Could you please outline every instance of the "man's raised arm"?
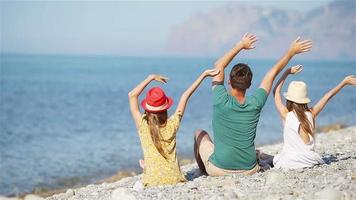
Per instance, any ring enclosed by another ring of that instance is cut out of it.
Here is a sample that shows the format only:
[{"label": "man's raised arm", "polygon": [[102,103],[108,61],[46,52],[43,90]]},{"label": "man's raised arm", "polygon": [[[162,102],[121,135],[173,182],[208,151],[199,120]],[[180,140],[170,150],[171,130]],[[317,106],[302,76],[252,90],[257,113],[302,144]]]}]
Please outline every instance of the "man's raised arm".
[{"label": "man's raised arm", "polygon": [[246,33],[241,39],[232,49],[219,59],[216,62],[214,66],[215,68],[220,70],[220,73],[212,79],[213,83],[213,87],[214,87],[214,83],[217,83],[224,82],[224,70],[232,60],[242,49],[246,49],[247,50],[255,48],[256,47],[252,45],[257,41],[256,35],[251,35],[253,34]]},{"label": "man's raised arm", "polygon": [[260,88],[262,88],[267,92],[267,96],[270,92],[272,87],[273,82],[282,69],[286,66],[291,59],[291,58],[297,54],[309,51],[312,47],[312,42],[309,40],[300,41],[300,37],[299,37],[294,41],[293,41],[289,49],[285,54],[267,73],[261,83]]}]

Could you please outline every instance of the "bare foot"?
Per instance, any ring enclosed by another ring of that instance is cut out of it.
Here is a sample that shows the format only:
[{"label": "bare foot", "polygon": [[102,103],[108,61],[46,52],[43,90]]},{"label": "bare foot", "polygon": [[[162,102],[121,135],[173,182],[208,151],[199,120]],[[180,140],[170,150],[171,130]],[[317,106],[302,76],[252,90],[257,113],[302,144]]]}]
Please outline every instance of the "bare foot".
[{"label": "bare foot", "polygon": [[143,169],[144,169],[144,160],[140,159],[139,162],[140,167]]}]

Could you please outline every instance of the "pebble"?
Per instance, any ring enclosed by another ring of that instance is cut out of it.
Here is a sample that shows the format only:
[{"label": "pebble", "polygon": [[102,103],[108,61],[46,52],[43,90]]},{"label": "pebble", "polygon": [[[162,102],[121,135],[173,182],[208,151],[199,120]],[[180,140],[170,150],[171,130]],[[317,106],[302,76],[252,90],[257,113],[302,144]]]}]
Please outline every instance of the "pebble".
[{"label": "pebble", "polygon": [[136,200],[135,196],[134,196],[128,192],[125,188],[119,188],[113,191],[111,196],[111,200]]},{"label": "pebble", "polygon": [[331,189],[324,189],[320,191],[315,194],[315,200],[339,200],[343,199],[343,193],[337,190]]},{"label": "pebble", "polygon": [[224,196],[226,199],[237,199],[238,197],[238,196],[234,190],[230,190],[226,192]]},{"label": "pebble", "polygon": [[76,195],[75,194],[74,190],[73,189],[69,189],[66,191],[66,195],[69,197]]},{"label": "pebble", "polygon": [[352,172],[351,178],[352,180],[356,180],[356,171]]},{"label": "pebble", "polygon": [[223,200],[224,198],[218,195],[213,195],[208,199],[211,200]]},{"label": "pebble", "polygon": [[142,181],[136,181],[133,187],[133,190],[138,191],[142,191],[144,189],[144,185],[140,182]]},{"label": "pebble", "polygon": [[352,200],[353,199],[351,194],[347,192],[344,192],[344,200]]},{"label": "pebble", "polygon": [[92,196],[98,196],[100,194],[96,191],[93,192],[89,194]]},{"label": "pebble", "polygon": [[298,173],[303,173],[304,172],[304,168],[301,168],[296,170]]},{"label": "pebble", "polygon": [[272,172],[267,176],[266,183],[267,184],[271,184],[283,182],[284,178],[284,175],[280,172]]}]

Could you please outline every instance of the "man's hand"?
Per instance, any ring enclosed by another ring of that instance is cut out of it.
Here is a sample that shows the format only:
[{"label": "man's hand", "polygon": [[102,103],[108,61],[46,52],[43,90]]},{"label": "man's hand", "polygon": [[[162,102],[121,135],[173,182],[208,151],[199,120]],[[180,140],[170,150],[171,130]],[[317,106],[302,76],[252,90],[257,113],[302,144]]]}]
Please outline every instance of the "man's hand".
[{"label": "man's hand", "polygon": [[297,54],[302,53],[309,51],[312,47],[312,41],[310,40],[306,40],[300,41],[300,37],[299,37],[294,41],[293,41],[290,47],[289,51],[293,56]]},{"label": "man's hand", "polygon": [[153,75],[149,75],[149,76],[151,79],[165,84],[169,79],[168,78],[161,75],[151,74]]},{"label": "man's hand", "polygon": [[213,77],[219,74],[220,72],[220,70],[218,69],[207,69],[209,70],[205,70],[203,73],[203,75],[206,76],[204,77],[209,76]]},{"label": "man's hand", "polygon": [[253,49],[256,47],[253,45],[257,40],[257,39],[256,35],[250,34],[248,32],[246,33],[245,33],[243,37],[241,39],[237,45],[241,45],[243,49],[248,50]]},{"label": "man's hand", "polygon": [[235,56],[243,49],[252,49],[256,47],[253,45],[257,40],[256,36],[246,33],[236,45],[234,45],[234,47],[215,62],[215,66],[214,64],[215,69],[219,69],[221,71],[211,80],[214,82],[223,82],[224,80],[224,71],[225,69]]},{"label": "man's hand", "polygon": [[303,69],[302,65],[295,65],[297,66],[293,66],[288,69],[288,73],[291,74],[296,74],[302,71]]},{"label": "man's hand", "polygon": [[[300,53],[309,51],[312,47],[312,42],[309,40],[300,41],[300,37],[299,37],[294,41],[293,41],[288,51],[266,74],[260,86],[260,88],[264,88],[268,95],[272,87],[274,81],[276,77],[281,71],[288,63],[293,57],[295,55]],[[301,69],[297,68],[292,70],[296,73],[300,71],[300,70]]]},{"label": "man's hand", "polygon": [[348,75],[350,76],[345,77],[343,81],[342,80],[343,85],[349,85],[356,86],[356,76],[352,75]]}]

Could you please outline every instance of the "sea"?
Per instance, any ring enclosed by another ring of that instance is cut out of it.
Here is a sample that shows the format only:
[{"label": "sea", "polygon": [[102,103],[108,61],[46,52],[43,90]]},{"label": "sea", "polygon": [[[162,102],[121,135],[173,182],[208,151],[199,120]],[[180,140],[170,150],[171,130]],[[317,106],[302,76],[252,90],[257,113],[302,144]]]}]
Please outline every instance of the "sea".
[{"label": "sea", "polygon": [[[169,77],[168,85],[152,82],[140,96],[140,101],[149,87],[160,86],[174,99],[174,104],[169,113],[173,113],[180,96],[203,71],[213,66],[215,58],[185,58],[86,56],[42,55],[17,55],[3,54],[0,58],[0,195],[8,196],[32,191],[36,188],[54,188],[63,187],[70,182],[94,183],[121,170],[139,170],[138,160],[142,158],[142,152],[137,132],[130,114],[127,93],[150,74],[160,74]],[[183,158],[193,158],[193,137],[195,129],[204,129],[212,134],[212,103],[211,78],[206,78],[190,99],[177,136],[178,157]],[[307,83],[312,106],[330,89],[337,85],[346,75],[356,74],[356,61],[311,61],[295,59],[289,65],[301,64],[305,69],[299,74],[289,77],[283,89],[285,92],[290,81],[295,80],[302,80]],[[317,126],[339,123],[349,125],[356,125],[356,88],[347,85],[328,104],[316,120]],[[262,111],[257,131],[256,142],[257,146],[279,142],[282,138],[282,124],[274,105],[271,94]],[[237,59],[231,63],[243,62],[249,64],[253,72],[253,84],[246,94],[248,95],[258,87],[265,73],[277,60]],[[232,66],[225,70],[228,74]]]}]

